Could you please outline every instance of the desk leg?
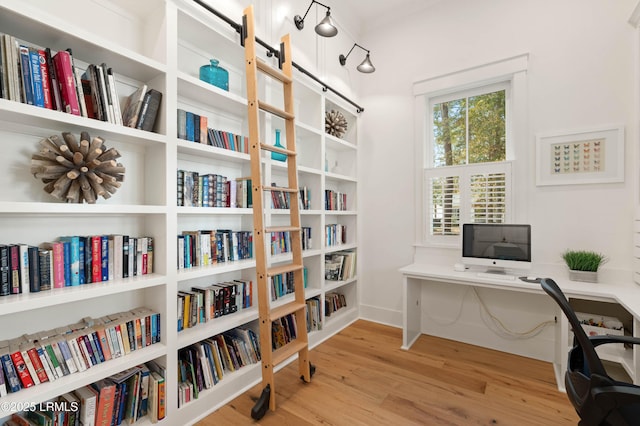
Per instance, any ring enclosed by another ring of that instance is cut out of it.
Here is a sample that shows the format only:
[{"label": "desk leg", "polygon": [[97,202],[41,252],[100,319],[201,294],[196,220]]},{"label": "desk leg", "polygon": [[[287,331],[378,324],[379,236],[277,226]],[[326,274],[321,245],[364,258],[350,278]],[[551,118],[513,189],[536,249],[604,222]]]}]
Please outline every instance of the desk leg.
[{"label": "desk leg", "polygon": [[569,336],[569,322],[559,307],[558,306],[556,311],[555,340],[555,352],[553,365],[558,389],[563,392],[566,392],[564,380],[566,369],[567,371],[569,344],[568,346]]},{"label": "desk leg", "polygon": [[403,278],[403,304],[404,308],[403,317],[403,342],[402,349],[408,350],[415,341],[421,335],[421,285],[420,280],[405,276]]}]

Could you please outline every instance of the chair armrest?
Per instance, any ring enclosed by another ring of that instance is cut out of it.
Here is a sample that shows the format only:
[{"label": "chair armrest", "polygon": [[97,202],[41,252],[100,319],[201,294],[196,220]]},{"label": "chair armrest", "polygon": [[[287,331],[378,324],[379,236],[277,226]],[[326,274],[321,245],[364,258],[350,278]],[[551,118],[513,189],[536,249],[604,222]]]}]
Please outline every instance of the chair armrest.
[{"label": "chair armrest", "polygon": [[627,386],[621,385],[611,385],[613,386],[597,387],[592,389],[591,393],[598,406],[611,410],[617,408],[632,404],[640,404],[640,388],[632,385]]},{"label": "chair armrest", "polygon": [[629,336],[604,335],[597,335],[595,336],[589,336],[590,341],[592,342],[594,347],[604,344],[615,343],[619,343],[636,345],[640,344],[640,338]]}]

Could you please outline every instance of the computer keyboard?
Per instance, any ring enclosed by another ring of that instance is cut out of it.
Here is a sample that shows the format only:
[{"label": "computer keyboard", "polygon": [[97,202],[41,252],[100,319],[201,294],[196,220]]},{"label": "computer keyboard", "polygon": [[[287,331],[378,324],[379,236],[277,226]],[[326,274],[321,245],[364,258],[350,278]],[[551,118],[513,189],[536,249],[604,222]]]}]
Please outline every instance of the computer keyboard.
[{"label": "computer keyboard", "polygon": [[507,274],[498,273],[482,272],[478,272],[477,275],[479,277],[491,279],[510,281],[516,280],[516,276]]}]

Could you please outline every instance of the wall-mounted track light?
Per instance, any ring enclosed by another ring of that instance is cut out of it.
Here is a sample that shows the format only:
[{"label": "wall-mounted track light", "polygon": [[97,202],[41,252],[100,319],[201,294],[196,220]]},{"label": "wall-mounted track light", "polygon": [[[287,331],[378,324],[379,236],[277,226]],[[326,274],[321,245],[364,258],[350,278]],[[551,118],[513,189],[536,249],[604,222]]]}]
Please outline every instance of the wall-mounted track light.
[{"label": "wall-mounted track light", "polygon": [[327,6],[314,0],[312,1],[308,8],[303,17],[300,17],[300,15],[295,15],[294,20],[295,24],[299,31],[304,28],[304,21],[312,5],[315,3],[326,8],[327,10],[325,18],[318,23],[315,28],[315,32],[319,35],[325,37],[332,37],[336,35],[338,31],[330,15],[330,7]]},{"label": "wall-mounted track light", "polygon": [[363,73],[373,73],[375,70],[375,68],[371,62],[370,57],[370,52],[366,49],[356,43],[354,44],[347,54],[346,56],[341,54],[339,57],[339,61],[342,66],[344,66],[348,57],[356,46],[367,52],[364,60],[361,64],[357,66],[357,70]]}]

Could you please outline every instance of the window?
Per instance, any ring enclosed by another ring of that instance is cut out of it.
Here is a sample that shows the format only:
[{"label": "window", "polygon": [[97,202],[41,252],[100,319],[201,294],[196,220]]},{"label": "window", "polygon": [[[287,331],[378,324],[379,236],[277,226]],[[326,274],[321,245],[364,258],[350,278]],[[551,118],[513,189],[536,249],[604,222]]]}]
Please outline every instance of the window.
[{"label": "window", "polygon": [[513,182],[527,183],[528,175],[528,162],[520,162],[517,167],[511,166],[527,152],[527,112],[528,94],[527,85],[528,55],[526,53],[415,81],[413,85],[416,113],[416,133],[423,136],[423,143],[418,144],[416,160],[418,193],[422,200],[417,205],[420,210],[416,216],[417,239],[429,245],[455,246],[459,244],[462,223],[509,223],[526,221],[527,191],[512,192]]},{"label": "window", "polygon": [[427,128],[431,130],[427,136],[428,143],[426,165],[424,170],[426,195],[425,221],[428,241],[445,241],[460,234],[462,223],[503,223],[509,220],[511,168],[511,163],[507,161],[508,110],[509,88],[508,83],[485,86],[429,99]]}]

